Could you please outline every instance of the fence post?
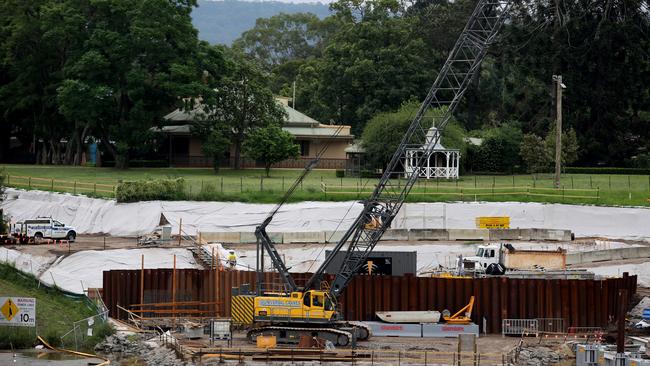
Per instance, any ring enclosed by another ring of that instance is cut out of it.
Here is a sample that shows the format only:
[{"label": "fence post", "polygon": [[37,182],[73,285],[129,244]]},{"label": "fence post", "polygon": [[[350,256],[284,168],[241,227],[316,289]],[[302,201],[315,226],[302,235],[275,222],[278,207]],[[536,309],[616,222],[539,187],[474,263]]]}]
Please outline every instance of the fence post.
[{"label": "fence post", "polygon": [[590,174],[590,188],[593,188],[592,176]]},{"label": "fence post", "polygon": [[240,193],[244,192],[243,191],[243,177],[240,177]]},{"label": "fence post", "polygon": [[96,185],[98,184],[94,183],[94,194],[96,194]]},{"label": "fence post", "polygon": [[611,191],[611,175],[608,175],[608,184],[609,182],[608,186]]},{"label": "fence post", "polygon": [[224,181],[222,176],[221,179],[221,193],[223,193]]},{"label": "fence post", "polygon": [[474,179],[474,188],[477,188],[477,177],[475,174]]},{"label": "fence post", "polygon": [[31,189],[31,177],[28,177],[28,188]]},{"label": "fence post", "polygon": [[54,180],[52,177],[51,182],[51,191],[55,190],[54,189]]},{"label": "fence post", "polygon": [[202,178],[201,183],[201,193],[203,193],[204,187],[204,181]]},{"label": "fence post", "polygon": [[[10,185],[10,176],[11,175],[7,174],[7,185]],[[650,183],[650,180],[649,181]]]},{"label": "fence post", "polygon": [[[285,189],[285,178],[286,177],[282,176],[282,190],[284,193]],[[321,180],[322,182],[322,179]]]},{"label": "fence post", "polygon": [[263,177],[261,174],[260,179],[260,192],[264,191],[263,190]]}]

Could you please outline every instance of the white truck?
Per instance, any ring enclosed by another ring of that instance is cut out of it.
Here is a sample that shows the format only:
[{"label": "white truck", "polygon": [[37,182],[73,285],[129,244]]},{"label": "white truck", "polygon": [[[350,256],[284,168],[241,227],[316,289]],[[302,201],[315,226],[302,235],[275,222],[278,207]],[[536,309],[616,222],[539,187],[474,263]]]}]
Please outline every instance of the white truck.
[{"label": "white truck", "polygon": [[508,270],[566,270],[566,250],[559,248],[555,251],[525,250],[517,250],[510,244],[502,244],[495,244],[479,245],[474,256],[464,257],[459,257],[459,269],[463,272],[468,272],[483,273],[491,275],[502,275]]},{"label": "white truck", "polygon": [[37,217],[39,218],[26,220],[13,224],[12,235],[18,238],[20,243],[26,243],[32,240],[37,244],[41,243],[44,239],[50,239],[59,240],[63,239],[71,241],[75,241],[76,237],[76,228],[69,226],[67,226],[60,222],[49,217]]}]

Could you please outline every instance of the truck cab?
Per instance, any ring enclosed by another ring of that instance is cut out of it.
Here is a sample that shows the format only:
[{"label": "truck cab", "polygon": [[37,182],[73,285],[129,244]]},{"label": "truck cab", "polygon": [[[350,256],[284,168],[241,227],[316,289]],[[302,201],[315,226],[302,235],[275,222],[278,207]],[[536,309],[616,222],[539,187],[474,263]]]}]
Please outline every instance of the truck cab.
[{"label": "truck cab", "polygon": [[495,263],[501,263],[501,245],[493,244],[488,244],[486,245],[479,245],[474,256],[464,257],[462,264],[464,270],[479,272],[484,272],[490,264]]}]

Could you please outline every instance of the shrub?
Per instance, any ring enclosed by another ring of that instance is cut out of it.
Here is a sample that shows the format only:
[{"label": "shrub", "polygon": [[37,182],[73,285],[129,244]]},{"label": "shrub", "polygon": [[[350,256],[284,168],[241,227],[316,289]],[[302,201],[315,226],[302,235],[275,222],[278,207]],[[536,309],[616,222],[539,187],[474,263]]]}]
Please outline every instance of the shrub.
[{"label": "shrub", "polygon": [[615,174],[638,175],[650,175],[650,169],[636,168],[629,168],[607,167],[568,167],[564,168],[564,173],[581,174]]},{"label": "shrub", "polygon": [[119,182],[116,189],[116,200],[119,202],[131,202],[157,200],[180,200],[184,199],[185,182],[181,177],[174,179],[157,179],[143,180],[128,182]]},{"label": "shrub", "polygon": [[[133,168],[138,168],[147,167],[154,168],[169,167],[169,160],[158,160],[134,159],[128,161],[128,167]],[[112,160],[102,161],[102,167],[115,167],[116,162]],[[95,166],[94,164],[90,166]]]},{"label": "shrub", "polygon": [[345,177],[345,171],[343,170],[336,170],[336,176],[337,178],[341,178]]}]

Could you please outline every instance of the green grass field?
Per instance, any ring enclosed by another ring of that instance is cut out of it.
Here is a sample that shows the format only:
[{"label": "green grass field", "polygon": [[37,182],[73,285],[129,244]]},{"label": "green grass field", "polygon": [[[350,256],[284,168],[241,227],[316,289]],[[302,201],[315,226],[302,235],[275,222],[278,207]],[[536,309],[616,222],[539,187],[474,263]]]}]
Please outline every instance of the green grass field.
[{"label": "green grass field", "polygon": [[[73,328],[73,323],[96,314],[96,308],[86,300],[69,296],[57,290],[40,285],[34,277],[24,274],[6,264],[0,264],[0,297],[11,296],[36,298],[36,328],[20,327],[8,327],[0,326],[0,349],[19,348],[28,348],[37,343],[36,336],[41,336],[54,346],[61,345],[74,349],[74,334],[70,333],[61,341],[61,337]],[[80,350],[91,350],[98,341],[111,332],[108,325],[96,325],[95,336],[82,339],[78,339],[78,346]],[[79,331],[77,336],[81,337]]]},{"label": "green grass field", "polygon": [[[114,186],[121,180],[135,180],[151,178],[170,178],[183,177],[186,182],[186,198],[193,200],[211,200],[273,203],[277,201],[300,173],[300,170],[273,169],[270,177],[264,177],[264,171],[260,169],[234,170],[224,169],[217,175],[210,169],[182,168],[133,168],[126,170],[118,170],[111,168],[23,165],[4,165],[5,182],[8,186],[89,194],[100,197],[112,197]],[[554,190],[551,174],[535,176],[530,175],[464,176],[458,181],[428,181],[421,179],[408,198],[409,202],[450,201],[509,201],[638,206],[650,206],[650,175],[605,175],[567,174],[562,177],[562,189]],[[340,201],[366,198],[378,179],[356,178],[336,178],[334,170],[314,170],[294,195],[291,201],[318,200]]]}]

